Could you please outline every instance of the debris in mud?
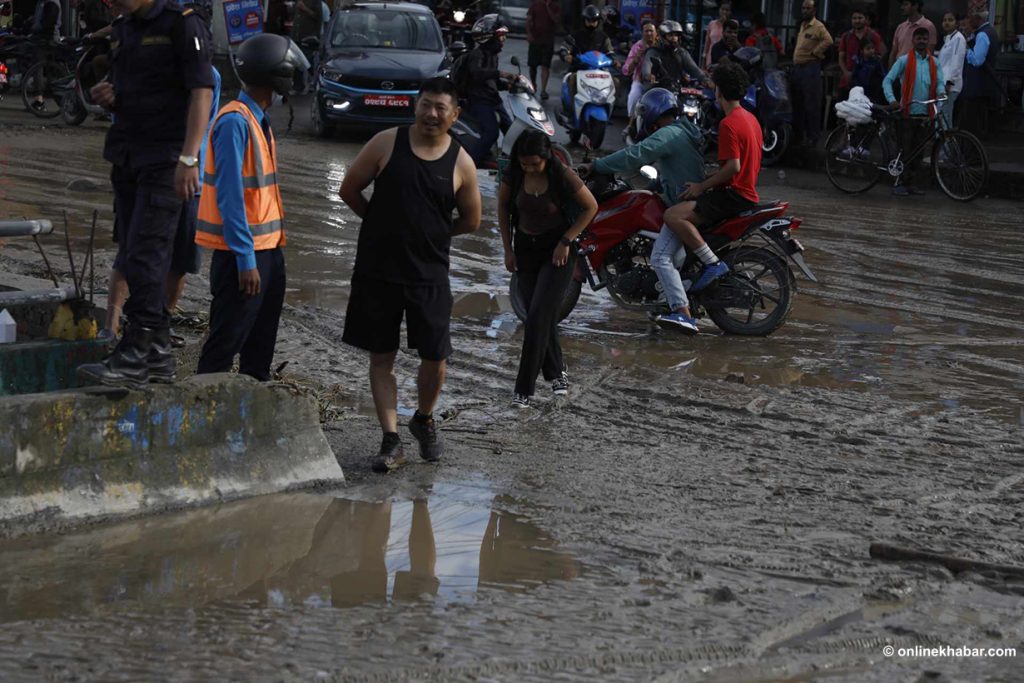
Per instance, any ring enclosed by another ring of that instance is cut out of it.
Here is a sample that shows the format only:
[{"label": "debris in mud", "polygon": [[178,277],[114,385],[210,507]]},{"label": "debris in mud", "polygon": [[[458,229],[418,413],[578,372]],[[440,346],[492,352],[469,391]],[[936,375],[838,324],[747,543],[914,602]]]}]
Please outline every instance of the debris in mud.
[{"label": "debris in mud", "polygon": [[727,586],[722,586],[711,591],[708,597],[708,602],[715,604],[727,603],[736,601],[737,597],[732,589]]},{"label": "debris in mud", "polygon": [[906,548],[884,543],[872,543],[869,549],[869,553],[872,558],[893,561],[923,562],[939,564],[955,574],[966,572],[989,572],[1017,578],[1024,578],[1024,567],[1011,566],[955,557],[943,554]]}]

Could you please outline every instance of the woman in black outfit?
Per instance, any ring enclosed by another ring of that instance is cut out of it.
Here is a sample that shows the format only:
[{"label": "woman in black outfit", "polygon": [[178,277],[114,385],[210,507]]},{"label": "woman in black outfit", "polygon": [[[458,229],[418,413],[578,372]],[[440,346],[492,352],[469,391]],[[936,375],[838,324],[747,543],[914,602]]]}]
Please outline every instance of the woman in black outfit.
[{"label": "woman in black outfit", "polygon": [[597,211],[597,202],[578,176],[553,155],[551,140],[541,131],[528,131],[521,135],[514,146],[508,172],[501,182],[498,195],[498,214],[506,268],[517,275],[520,293],[528,306],[523,345],[512,405],[519,408],[529,407],[539,371],[543,371],[544,379],[551,382],[554,395],[568,394],[568,382],[557,332],[559,306],[573,275],[576,259],[571,243],[590,223]]}]

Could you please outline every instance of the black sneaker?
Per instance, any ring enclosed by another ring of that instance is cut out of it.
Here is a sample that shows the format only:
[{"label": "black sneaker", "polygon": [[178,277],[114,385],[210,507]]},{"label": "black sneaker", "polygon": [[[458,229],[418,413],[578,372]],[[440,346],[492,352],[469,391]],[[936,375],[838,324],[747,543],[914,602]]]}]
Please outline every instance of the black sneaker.
[{"label": "black sneaker", "polygon": [[39,112],[46,112],[46,107],[45,102],[33,101],[30,106],[34,111]]},{"label": "black sneaker", "polygon": [[511,407],[518,409],[526,409],[531,407],[530,397],[519,393],[515,393],[511,402]]},{"label": "black sneaker", "polygon": [[408,427],[411,433],[418,442],[420,447],[420,455],[423,460],[430,462],[435,462],[439,460],[443,452],[443,445],[438,435],[433,416],[427,417],[422,416],[417,412],[409,422]]},{"label": "black sneaker", "polygon": [[555,379],[551,383],[553,394],[557,396],[566,396],[569,392],[569,382],[567,373],[564,370],[559,377]]},{"label": "black sneaker", "polygon": [[385,433],[382,439],[379,453],[371,460],[371,470],[378,473],[388,473],[398,469],[405,464],[406,461],[402,444],[400,438],[397,433]]}]

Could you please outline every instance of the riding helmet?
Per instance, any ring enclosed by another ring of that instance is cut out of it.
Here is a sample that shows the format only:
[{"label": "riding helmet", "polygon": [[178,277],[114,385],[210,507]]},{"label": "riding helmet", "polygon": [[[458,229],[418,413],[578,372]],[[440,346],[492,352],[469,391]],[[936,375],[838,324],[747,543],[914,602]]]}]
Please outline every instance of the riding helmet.
[{"label": "riding helmet", "polygon": [[665,35],[676,33],[683,34],[684,32],[682,25],[678,21],[670,20],[664,20],[658,28],[660,34]]},{"label": "riding helmet", "polygon": [[279,94],[286,95],[292,90],[296,71],[302,73],[310,68],[310,64],[297,45],[290,39],[284,36],[264,33],[250,37],[241,44],[234,58],[235,68],[239,78],[246,86],[271,87]]},{"label": "riding helmet", "polygon": [[499,14],[493,13],[480,17],[473,25],[471,31],[471,37],[477,43],[484,43],[493,38],[508,34],[508,28],[502,20]]},{"label": "riding helmet", "polygon": [[598,21],[601,17],[601,12],[596,6],[591,4],[584,7],[582,14],[584,21]]},{"label": "riding helmet", "polygon": [[673,113],[677,118],[679,114],[678,100],[675,94],[664,88],[653,88],[644,94],[636,106],[635,114],[638,122],[638,132],[637,141],[642,140],[654,132],[654,125],[657,120],[668,113]]}]

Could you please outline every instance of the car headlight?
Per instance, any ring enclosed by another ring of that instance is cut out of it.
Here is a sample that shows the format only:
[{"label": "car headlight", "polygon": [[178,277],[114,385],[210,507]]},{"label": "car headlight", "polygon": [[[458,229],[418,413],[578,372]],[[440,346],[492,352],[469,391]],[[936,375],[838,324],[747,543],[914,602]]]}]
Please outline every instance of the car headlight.
[{"label": "car headlight", "polygon": [[453,12],[453,18],[456,23],[461,23],[465,21],[466,15],[465,11],[461,10],[457,10]]},{"label": "car headlight", "polygon": [[336,70],[324,69],[321,73],[321,77],[326,80],[341,83],[343,76],[342,72]]}]

